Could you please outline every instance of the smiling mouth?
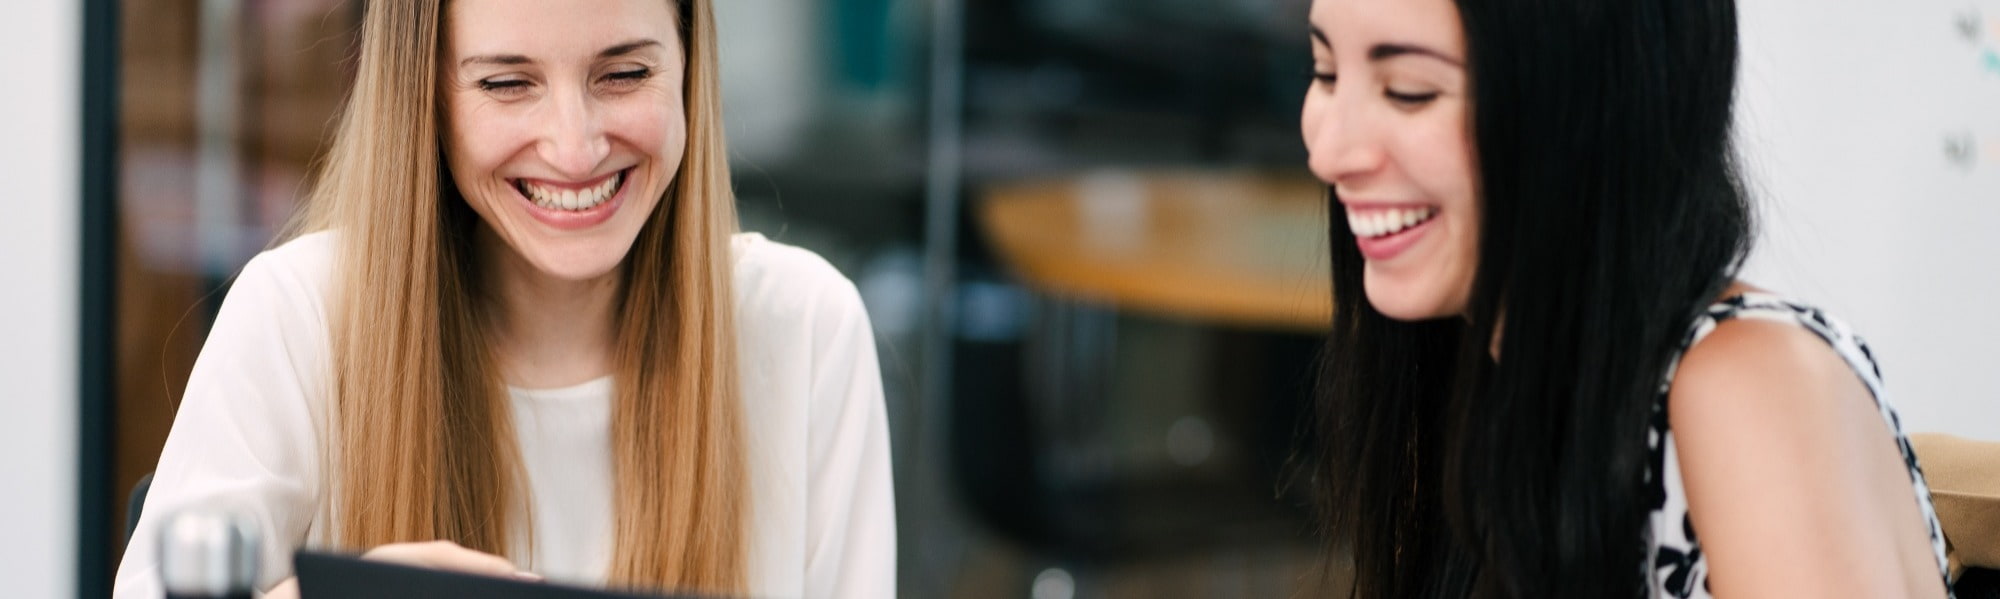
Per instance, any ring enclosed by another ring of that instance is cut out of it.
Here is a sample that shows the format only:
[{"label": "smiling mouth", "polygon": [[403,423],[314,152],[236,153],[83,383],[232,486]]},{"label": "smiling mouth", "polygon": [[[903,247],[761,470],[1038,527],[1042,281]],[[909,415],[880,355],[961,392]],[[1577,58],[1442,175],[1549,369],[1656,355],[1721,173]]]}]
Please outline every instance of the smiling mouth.
[{"label": "smiling mouth", "polygon": [[526,198],[539,207],[549,210],[578,212],[592,209],[615,197],[623,187],[631,168],[613,174],[597,184],[578,189],[543,185],[526,179],[514,180],[514,187]]},{"label": "smiling mouth", "polygon": [[1422,207],[1359,211],[1350,209],[1347,213],[1350,229],[1357,238],[1368,239],[1388,237],[1422,224],[1434,218],[1439,212],[1436,207]]}]

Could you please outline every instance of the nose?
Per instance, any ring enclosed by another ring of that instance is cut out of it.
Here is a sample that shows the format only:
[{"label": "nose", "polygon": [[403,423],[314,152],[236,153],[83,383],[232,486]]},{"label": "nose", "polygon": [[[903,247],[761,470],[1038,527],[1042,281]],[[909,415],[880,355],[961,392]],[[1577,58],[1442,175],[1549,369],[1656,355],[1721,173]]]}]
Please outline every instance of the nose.
[{"label": "nose", "polygon": [[1368,175],[1381,170],[1386,158],[1379,127],[1365,114],[1364,105],[1348,94],[1314,88],[1309,94],[1302,112],[1302,130],[1309,153],[1309,166],[1318,178],[1337,187],[1356,184]]},{"label": "nose", "polygon": [[608,156],[610,145],[605,132],[600,108],[584,89],[553,94],[542,137],[537,146],[539,156],[562,176],[572,181],[581,181],[594,175],[597,168]]}]

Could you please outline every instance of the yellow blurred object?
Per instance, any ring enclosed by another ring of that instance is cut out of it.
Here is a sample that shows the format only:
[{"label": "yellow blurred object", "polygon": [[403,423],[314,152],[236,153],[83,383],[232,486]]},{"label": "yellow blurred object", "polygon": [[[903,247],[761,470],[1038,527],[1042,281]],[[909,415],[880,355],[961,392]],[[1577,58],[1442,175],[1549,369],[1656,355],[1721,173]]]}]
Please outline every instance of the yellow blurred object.
[{"label": "yellow blurred object", "polygon": [[1956,581],[1966,568],[2000,569],[2000,443],[1977,441],[1946,434],[1927,433],[1910,435],[1910,441],[1917,454],[1942,528],[1947,540],[1950,575]]},{"label": "yellow blurred object", "polygon": [[1122,309],[1206,321],[1265,328],[1318,331],[1330,326],[1331,302],[1324,186],[1307,177],[1227,172],[1145,172],[1105,171],[1055,179],[1014,182],[989,189],[977,207],[979,223],[1004,262],[1031,287],[1044,293],[1106,303]]}]

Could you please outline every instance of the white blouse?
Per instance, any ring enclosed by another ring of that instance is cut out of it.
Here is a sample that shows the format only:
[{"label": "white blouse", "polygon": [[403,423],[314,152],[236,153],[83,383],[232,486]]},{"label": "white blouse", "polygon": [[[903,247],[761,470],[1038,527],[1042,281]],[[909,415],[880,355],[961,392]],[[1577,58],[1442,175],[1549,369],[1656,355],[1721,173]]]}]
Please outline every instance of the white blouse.
[{"label": "white blouse", "polygon": [[[878,365],[869,322],[853,284],[813,253],[746,233],[733,238],[738,352],[750,469],[749,590],[756,597],[891,597],[895,595],[895,528],[887,427]],[[136,528],[117,574],[114,597],[151,599],[162,595],[155,556],[160,518],[186,506],[230,507],[255,520],[265,535],[258,587],[267,589],[291,575],[291,553],[295,548],[324,545],[329,540],[321,447],[330,359],[326,304],[336,240],[331,232],[306,235],[253,258],[234,283],[196,362]],[[509,389],[533,507],[533,547],[517,542],[511,553],[517,566],[555,580],[596,585],[606,581],[612,532],[609,428],[612,380],[607,377],[564,389]],[[520,539],[526,523],[516,523],[513,538]]]}]

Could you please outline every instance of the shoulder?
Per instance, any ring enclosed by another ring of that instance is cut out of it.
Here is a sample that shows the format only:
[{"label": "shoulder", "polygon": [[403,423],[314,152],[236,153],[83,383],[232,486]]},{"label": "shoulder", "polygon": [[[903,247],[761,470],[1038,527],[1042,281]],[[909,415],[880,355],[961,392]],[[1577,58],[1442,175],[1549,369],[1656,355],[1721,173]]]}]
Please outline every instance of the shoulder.
[{"label": "shoulder", "polygon": [[1849,432],[1878,418],[1873,409],[1874,399],[1865,383],[1827,340],[1796,322],[1750,318],[1732,318],[1721,322],[1704,338],[1686,352],[1671,383],[1668,411],[1673,429],[1683,447],[1713,444],[1723,451],[1753,451],[1761,447],[1828,448],[1852,441]]},{"label": "shoulder", "polygon": [[734,282],[740,318],[766,321],[803,319],[810,321],[866,319],[856,287],[830,263],[812,251],[770,240],[758,233],[739,233],[731,239],[734,256]]},{"label": "shoulder", "polygon": [[255,255],[245,266],[238,276],[238,282],[248,279],[258,281],[268,280],[299,287],[301,291],[324,291],[333,277],[338,235],[332,231],[317,231],[300,235]]},{"label": "shoulder", "polygon": [[334,275],[337,235],[330,231],[319,231],[301,235],[258,254],[245,264],[232,283],[225,304],[237,304],[237,310],[289,312],[323,322],[327,297]]},{"label": "shoulder", "polygon": [[1672,382],[1673,412],[1684,412],[1681,407],[1697,410],[1740,410],[1754,407],[1741,404],[1762,403],[1767,407],[1808,407],[1775,405],[1770,402],[1717,401],[1708,398],[1748,395],[1805,400],[1834,393],[1867,392],[1861,380],[1828,342],[1810,330],[1792,322],[1735,317],[1720,323],[1704,338],[1687,351]]},{"label": "shoulder", "polygon": [[[258,369],[269,370],[282,367],[294,373],[302,383],[318,384],[330,355],[330,310],[337,237],[332,232],[315,232],[296,237],[256,255],[235,276],[207,335],[195,369],[199,375],[204,361],[251,363],[267,360],[279,360]],[[198,388],[191,382],[186,393],[194,395]]]},{"label": "shoulder", "polygon": [[1743,493],[1766,494],[1774,485],[1793,490],[1830,489],[1857,482],[1858,466],[1884,447],[1891,447],[1877,397],[1831,341],[1807,325],[1813,319],[1825,319],[1817,310],[1768,300],[1763,307],[1723,320],[1686,353],[1670,386],[1668,417],[1691,491],[1705,488],[1712,493],[1741,498]]}]

